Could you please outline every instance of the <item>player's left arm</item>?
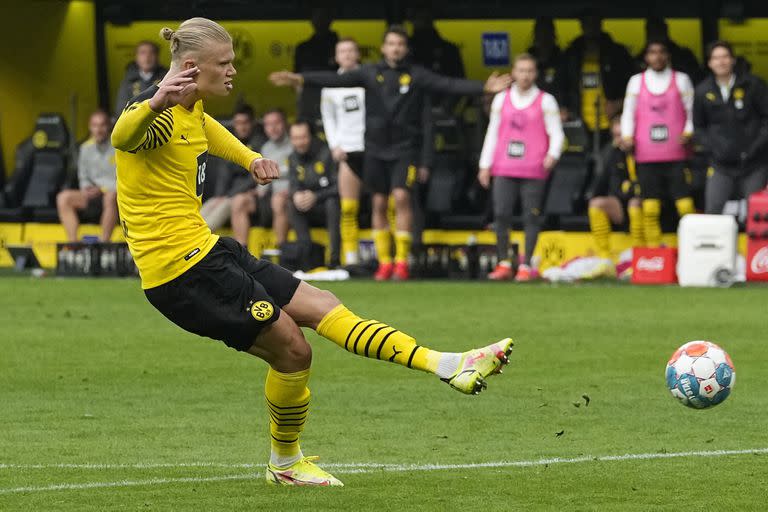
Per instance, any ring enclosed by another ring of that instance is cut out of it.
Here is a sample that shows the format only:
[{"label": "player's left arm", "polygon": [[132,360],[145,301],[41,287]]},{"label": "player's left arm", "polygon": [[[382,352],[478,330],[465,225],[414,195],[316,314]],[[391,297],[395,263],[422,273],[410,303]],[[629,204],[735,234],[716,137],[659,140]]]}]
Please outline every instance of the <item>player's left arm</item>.
[{"label": "player's left arm", "polygon": [[263,158],[261,154],[253,151],[247,147],[217,121],[206,113],[204,117],[204,127],[210,154],[234,163],[248,170],[254,177],[258,183],[263,185],[269,183],[274,179],[278,179],[280,175],[279,167],[277,163],[271,160]]},{"label": "player's left arm", "polygon": [[509,74],[500,75],[495,72],[491,74],[485,83],[478,81],[451,77],[435,73],[420,66],[414,66],[412,70],[414,77],[414,81],[420,86],[432,92],[457,95],[469,95],[478,96],[484,93],[497,93],[510,86],[512,81]]}]

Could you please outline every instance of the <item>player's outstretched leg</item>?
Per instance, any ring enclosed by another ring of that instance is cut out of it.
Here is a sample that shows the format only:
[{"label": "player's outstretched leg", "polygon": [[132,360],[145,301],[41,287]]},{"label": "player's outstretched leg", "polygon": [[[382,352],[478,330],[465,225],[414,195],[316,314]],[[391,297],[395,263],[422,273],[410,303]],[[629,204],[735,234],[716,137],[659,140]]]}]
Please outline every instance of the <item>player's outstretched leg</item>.
[{"label": "player's outstretched leg", "polygon": [[271,484],[288,485],[343,486],[340,481],[313,463],[316,457],[305,457],[301,450],[299,440],[308,416],[310,400],[310,392],[307,386],[310,373],[311,349],[299,328],[289,315],[281,314],[278,319],[261,333],[249,352],[265,360],[270,364],[265,385],[265,399],[270,418],[271,454],[266,473],[267,482]]},{"label": "player's outstretched leg", "polygon": [[318,289],[302,282],[290,303],[284,308],[299,325],[315,329],[318,333],[348,351],[358,355],[387,361],[434,374],[455,389],[466,394],[477,394],[486,388],[486,377],[501,372],[502,367],[508,363],[513,344],[512,340],[507,338],[484,347],[461,353],[440,352],[418,345],[413,337],[379,321],[362,319],[348,309],[330,292]]}]

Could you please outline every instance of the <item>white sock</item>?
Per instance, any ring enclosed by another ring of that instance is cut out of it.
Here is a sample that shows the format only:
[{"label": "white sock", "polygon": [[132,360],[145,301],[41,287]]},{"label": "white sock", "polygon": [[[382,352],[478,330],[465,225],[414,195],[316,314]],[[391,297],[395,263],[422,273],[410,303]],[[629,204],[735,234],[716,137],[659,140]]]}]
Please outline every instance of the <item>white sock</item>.
[{"label": "white sock", "polygon": [[449,353],[445,352],[442,353],[435,373],[438,377],[443,379],[451,377],[457,370],[461,359],[462,353]]},{"label": "white sock", "polygon": [[298,454],[294,456],[281,456],[272,451],[270,457],[270,464],[278,468],[287,468],[297,462],[302,458],[303,458],[303,454],[300,449]]}]

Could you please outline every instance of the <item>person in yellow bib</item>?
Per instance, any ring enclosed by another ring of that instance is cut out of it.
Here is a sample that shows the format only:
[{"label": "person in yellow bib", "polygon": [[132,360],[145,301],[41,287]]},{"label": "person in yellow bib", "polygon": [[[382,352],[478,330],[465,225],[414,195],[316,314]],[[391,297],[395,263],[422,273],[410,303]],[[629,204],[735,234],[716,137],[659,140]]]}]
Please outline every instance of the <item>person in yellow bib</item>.
[{"label": "person in yellow bib", "polygon": [[462,353],[439,352],[419,345],[413,337],[377,320],[365,320],[347,309],[333,294],[295,279],[290,272],[265,260],[258,260],[233,239],[212,234],[199,212],[205,181],[206,160],[208,153],[243,166],[263,186],[280,177],[278,164],[249,149],[204,111],[203,99],[230,94],[235,74],[232,38],[221,25],[202,17],[185,20],[176,31],[164,27],[161,35],[169,41],[173,65],[163,80],[130,101],[115,125],[111,140],[116,149],[118,202],[123,232],[140,273],[145,294],[150,303],[172,322],[192,333],[222,341],[229,347],[259,357],[269,364],[265,387],[272,453],[266,471],[267,482],[274,484],[336,486],[343,484],[302,454],[299,440],[308,416],[310,397],[308,384],[312,353],[300,327],[310,328],[352,353],[366,357],[385,360],[433,374],[457,390],[467,394],[476,394],[486,387],[486,377],[500,372],[513,348],[510,338]]}]

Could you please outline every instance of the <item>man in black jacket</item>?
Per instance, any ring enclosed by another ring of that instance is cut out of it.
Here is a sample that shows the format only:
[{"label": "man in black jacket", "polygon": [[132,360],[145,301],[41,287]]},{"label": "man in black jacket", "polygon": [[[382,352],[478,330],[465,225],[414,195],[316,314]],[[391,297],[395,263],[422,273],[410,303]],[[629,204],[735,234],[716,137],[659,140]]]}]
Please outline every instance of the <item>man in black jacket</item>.
[{"label": "man in black jacket", "polygon": [[625,47],[617,43],[606,33],[602,31],[602,20],[595,12],[587,11],[581,17],[582,36],[575,39],[564,52],[560,85],[563,115],[568,118],[581,118],[589,132],[600,131],[602,144],[610,140],[610,120],[621,107],[627,83],[633,72],[633,64],[632,59]]},{"label": "man in black jacket", "polygon": [[308,255],[311,249],[310,222],[312,218],[320,217],[325,219],[330,241],[330,267],[340,266],[340,209],[338,193],[337,169],[328,146],[312,136],[312,129],[308,121],[298,121],[290,127],[290,138],[294,151],[289,158],[289,176],[291,200],[289,211],[292,223],[304,255]]},{"label": "man in black jacket", "polygon": [[698,144],[711,153],[711,169],[707,182],[705,195],[706,213],[721,214],[725,203],[731,198],[736,186],[740,197],[746,197],[765,187],[768,174],[768,88],[761,79],[748,73],[738,74],[734,72],[735,59],[731,45],[723,41],[716,41],[708,46],[707,61],[712,74],[696,87],[693,116],[694,136]]},{"label": "man in black jacket", "polygon": [[[373,220],[374,238],[380,266],[375,276],[379,280],[386,280],[393,276],[398,279],[408,279],[408,261],[411,243],[412,213],[410,190],[417,178],[417,169],[422,142],[424,104],[427,93],[438,93],[465,95],[477,95],[500,92],[511,84],[510,75],[492,74],[485,83],[443,76],[405,61],[408,51],[408,35],[402,27],[393,26],[386,31],[381,50],[384,58],[378,63],[363,65],[356,69],[340,74],[329,72],[307,72],[299,74],[284,71],[271,74],[269,79],[278,86],[309,84],[324,87],[364,87],[366,91],[366,117],[364,182],[373,193]],[[394,197],[396,210],[395,263],[392,263],[389,225],[386,214],[389,193]]]},{"label": "man in black jacket", "polygon": [[158,58],[159,50],[158,46],[150,41],[143,41],[137,44],[135,55],[135,60],[127,66],[125,75],[119,87],[116,99],[114,112],[115,116],[119,115],[131,99],[158,82],[163,79],[168,70],[159,64]]}]

